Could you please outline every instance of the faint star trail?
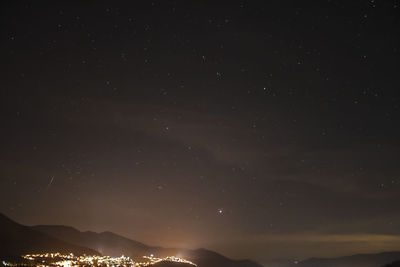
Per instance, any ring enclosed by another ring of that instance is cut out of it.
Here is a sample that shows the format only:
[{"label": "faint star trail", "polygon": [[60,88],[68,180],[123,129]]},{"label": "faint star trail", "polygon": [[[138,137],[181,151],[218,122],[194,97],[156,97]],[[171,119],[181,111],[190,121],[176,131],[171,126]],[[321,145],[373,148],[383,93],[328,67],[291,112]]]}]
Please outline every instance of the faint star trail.
[{"label": "faint star trail", "polygon": [[49,183],[48,182],[47,189],[52,185],[54,179],[54,175],[53,177],[52,175]]}]

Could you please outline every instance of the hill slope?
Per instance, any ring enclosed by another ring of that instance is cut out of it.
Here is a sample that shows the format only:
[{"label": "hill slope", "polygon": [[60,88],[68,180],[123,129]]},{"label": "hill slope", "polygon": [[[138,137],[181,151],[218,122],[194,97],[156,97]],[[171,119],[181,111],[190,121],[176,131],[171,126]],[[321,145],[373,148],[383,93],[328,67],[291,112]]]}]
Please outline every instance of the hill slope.
[{"label": "hill slope", "polygon": [[24,254],[31,253],[52,252],[73,253],[77,255],[88,254],[99,255],[97,251],[77,245],[74,245],[30,228],[31,227],[24,226],[13,221],[0,213],[0,259],[15,259]]},{"label": "hill slope", "polygon": [[128,239],[122,236],[117,235],[110,232],[106,232],[98,233],[90,231],[82,232],[74,228],[66,226],[39,225],[40,226],[33,226],[32,229],[39,231],[72,244],[77,244],[94,249],[105,255],[117,257],[123,255],[131,257],[133,259],[139,259],[141,260],[144,255],[154,254],[162,248],[151,247],[136,241]]},{"label": "hill slope", "polygon": [[196,250],[187,250],[184,252],[185,258],[195,263],[200,267],[219,267],[223,266],[230,267],[261,267],[263,266],[249,260],[232,260],[221,255],[215,252],[204,249],[198,249]]},{"label": "hill slope", "polygon": [[63,226],[40,225],[31,227],[34,229],[55,237],[73,244],[79,244],[96,250],[105,255],[116,256],[125,255],[137,260],[141,260],[143,255],[155,254],[158,257],[163,257],[173,255],[180,255],[186,259],[195,263],[200,267],[263,267],[260,265],[248,260],[231,260],[217,253],[203,249],[196,250],[174,249],[148,246],[144,244],[118,235],[110,232],[97,233],[88,231],[86,232],[81,232],[71,227]]}]

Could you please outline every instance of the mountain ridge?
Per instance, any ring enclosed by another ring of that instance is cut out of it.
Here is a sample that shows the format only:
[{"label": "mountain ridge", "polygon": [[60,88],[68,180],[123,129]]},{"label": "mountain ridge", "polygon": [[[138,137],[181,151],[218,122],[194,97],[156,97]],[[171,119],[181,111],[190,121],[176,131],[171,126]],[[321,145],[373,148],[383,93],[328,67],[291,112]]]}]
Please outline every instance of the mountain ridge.
[{"label": "mountain ridge", "polygon": [[215,267],[219,266],[232,267],[261,267],[263,266],[250,260],[232,260],[216,252],[202,248],[193,250],[177,248],[166,248],[155,246],[150,246],[114,233],[109,231],[106,231],[98,233],[89,231],[80,231],[72,227],[55,225],[37,225],[31,227],[34,229],[69,242],[75,244],[81,244],[85,246],[96,250],[106,255],[115,256],[119,256],[122,254],[130,257],[135,260],[141,260],[143,255],[148,255],[153,254],[158,257],[164,257],[172,255],[179,255],[195,263],[200,267]]},{"label": "mountain ridge", "polygon": [[36,231],[27,226],[17,223],[0,212],[0,258],[19,258],[21,255],[29,253],[56,252],[75,253],[73,254],[79,255],[86,254],[99,255],[100,253],[94,250],[78,245],[69,243],[44,233]]},{"label": "mountain ridge", "polygon": [[[123,255],[131,257],[133,259],[142,260],[142,256],[153,254],[157,257],[161,258],[172,255],[179,256],[196,263],[198,267],[261,267],[263,266],[250,260],[232,260],[216,252],[202,248],[194,250],[175,248],[166,248],[150,246],[114,233],[109,231],[105,231],[98,233],[91,231],[81,231],[73,227],[64,225],[45,225],[27,226],[17,223],[0,212],[0,260],[21,260],[21,255],[48,252],[73,253],[76,255],[98,255],[119,256]],[[180,264],[163,262],[156,266],[187,266],[187,264]]]}]

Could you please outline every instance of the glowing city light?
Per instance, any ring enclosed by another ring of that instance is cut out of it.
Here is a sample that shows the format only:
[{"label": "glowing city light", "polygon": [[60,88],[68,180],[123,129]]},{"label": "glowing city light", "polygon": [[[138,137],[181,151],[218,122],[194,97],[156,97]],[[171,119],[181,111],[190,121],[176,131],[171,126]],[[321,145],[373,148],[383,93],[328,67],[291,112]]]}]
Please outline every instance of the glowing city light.
[{"label": "glowing city light", "polygon": [[123,256],[119,257],[101,256],[94,255],[90,255],[76,256],[71,253],[69,254],[64,254],[56,252],[56,253],[27,254],[21,257],[28,261],[28,263],[20,264],[22,263],[16,264],[11,263],[3,264],[9,266],[60,266],[64,267],[95,266],[112,266],[135,267],[150,266],[162,262],[174,262],[183,263],[195,266],[197,266],[196,264],[190,261],[174,256],[169,256],[162,258],[158,258],[151,254],[148,256],[142,256],[145,260],[142,262],[134,262],[131,258]]}]

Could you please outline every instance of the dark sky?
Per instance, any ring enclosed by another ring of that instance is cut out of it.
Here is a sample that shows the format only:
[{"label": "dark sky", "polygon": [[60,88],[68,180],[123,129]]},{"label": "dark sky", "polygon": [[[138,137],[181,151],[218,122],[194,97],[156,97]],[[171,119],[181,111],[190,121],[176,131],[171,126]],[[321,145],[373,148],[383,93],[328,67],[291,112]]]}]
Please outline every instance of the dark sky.
[{"label": "dark sky", "polygon": [[396,0],[279,1],[127,1],[123,3],[94,1],[4,1],[1,5],[0,49],[1,53],[0,211],[23,224],[67,224],[82,230],[112,231],[152,245],[211,248],[234,258],[252,258],[262,262],[270,259],[327,256],[400,249],[400,106],[400,2]]}]

